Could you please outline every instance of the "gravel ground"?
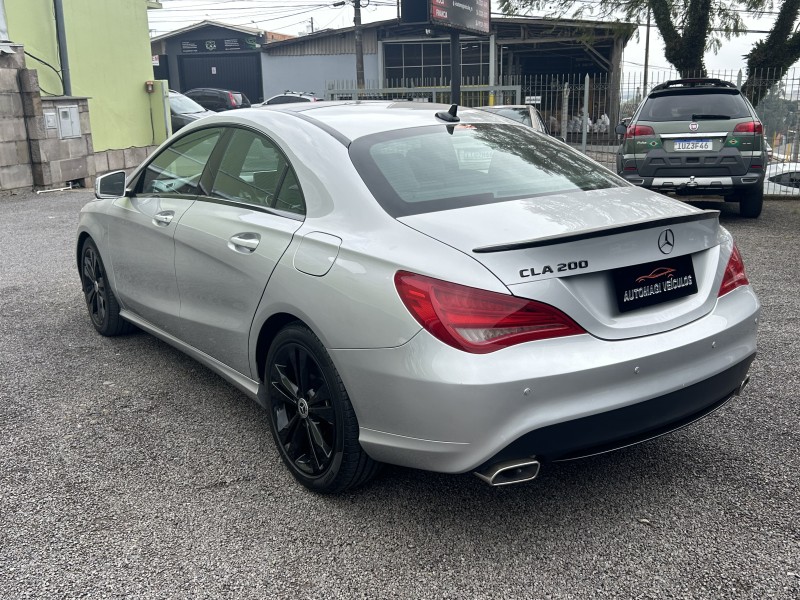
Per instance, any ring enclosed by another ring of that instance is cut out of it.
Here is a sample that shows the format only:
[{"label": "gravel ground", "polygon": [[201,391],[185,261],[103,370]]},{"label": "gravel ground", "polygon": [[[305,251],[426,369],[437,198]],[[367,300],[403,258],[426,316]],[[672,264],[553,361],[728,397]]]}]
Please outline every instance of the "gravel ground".
[{"label": "gravel ground", "polygon": [[86,314],[73,257],[73,241],[78,209],[91,195],[85,191],[0,197],[0,598],[607,598],[800,598],[800,440],[797,397],[800,348],[798,285],[800,201],[767,201],[763,216],[754,222],[738,218],[735,207],[724,206],[723,224],[734,232],[763,305],[758,356],[747,393],[705,421],[667,437],[601,457],[548,467],[530,484],[492,489],[470,475],[449,476],[388,467],[371,486],[339,497],[319,497],[294,484],[273,447],[264,412],[219,377],[145,333],[110,340],[95,334]]}]

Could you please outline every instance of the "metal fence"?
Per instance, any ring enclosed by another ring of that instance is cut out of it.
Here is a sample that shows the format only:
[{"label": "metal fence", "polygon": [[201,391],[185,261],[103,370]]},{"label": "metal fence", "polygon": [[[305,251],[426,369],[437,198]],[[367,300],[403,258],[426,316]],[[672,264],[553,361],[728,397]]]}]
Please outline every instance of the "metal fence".
[{"label": "metal fence", "polygon": [[[626,74],[619,81],[618,94],[607,73],[588,76],[553,76],[527,78],[521,82],[523,96],[537,106],[554,133],[562,135],[572,145],[580,148],[597,160],[607,165],[614,165],[619,140],[613,129],[623,119],[631,116],[644,97],[655,86],[666,81],[681,78],[675,71],[651,72],[646,82],[643,73]],[[763,124],[765,137],[770,148],[773,162],[797,162],[800,149],[800,72],[791,69],[777,84],[767,84],[764,77],[752,77],[744,93],[752,101]],[[742,70],[710,72],[707,76],[732,82],[740,87],[748,80]]]},{"label": "metal fence", "polygon": [[[407,100],[421,102],[431,102],[448,104],[451,100],[451,91],[449,86],[428,85],[424,86],[404,86],[398,85],[381,88],[367,85],[364,89],[358,90],[354,81],[336,81],[326,83],[325,100],[350,100],[356,97],[363,100]],[[461,86],[461,105],[466,106],[481,106],[505,104],[519,104],[523,102],[521,85],[490,86],[468,83]]]},{"label": "metal fence", "polygon": [[[590,75],[570,74],[539,75],[525,78],[503,77],[500,86],[477,85],[475,81],[464,81],[461,90],[461,105],[478,106],[506,104],[531,104],[537,107],[552,133],[562,136],[567,142],[613,170],[621,137],[615,133],[615,126],[623,119],[631,116],[646,94],[658,84],[681,77],[676,71],[651,71],[646,81],[642,72],[625,74],[615,77],[607,73]],[[765,83],[770,72],[757,73],[749,78],[742,70],[716,71],[705,75],[735,83],[752,102],[762,122],[772,162],[797,162],[800,151],[800,70],[792,69],[775,84]],[[425,87],[416,86],[410,81],[388,82],[394,85],[379,88],[368,83],[366,89],[358,91],[353,81],[327,82],[325,99],[402,99],[416,101],[450,103],[449,81],[439,83],[425,80]]]}]

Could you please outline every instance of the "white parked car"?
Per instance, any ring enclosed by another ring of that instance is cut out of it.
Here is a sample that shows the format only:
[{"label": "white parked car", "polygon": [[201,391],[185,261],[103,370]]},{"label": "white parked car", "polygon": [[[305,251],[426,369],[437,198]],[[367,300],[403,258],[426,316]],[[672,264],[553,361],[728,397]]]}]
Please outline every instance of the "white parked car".
[{"label": "white parked car", "polygon": [[769,165],[766,171],[764,183],[764,195],[783,195],[800,196],[800,163],[774,163]]}]

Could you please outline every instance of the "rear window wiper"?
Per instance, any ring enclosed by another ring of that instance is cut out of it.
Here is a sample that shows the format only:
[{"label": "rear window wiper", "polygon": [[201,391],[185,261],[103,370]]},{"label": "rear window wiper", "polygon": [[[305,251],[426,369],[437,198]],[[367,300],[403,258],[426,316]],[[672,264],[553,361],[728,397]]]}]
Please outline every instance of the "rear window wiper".
[{"label": "rear window wiper", "polygon": [[720,119],[724,119],[728,120],[731,118],[729,115],[711,114],[692,114],[692,120],[705,120]]}]

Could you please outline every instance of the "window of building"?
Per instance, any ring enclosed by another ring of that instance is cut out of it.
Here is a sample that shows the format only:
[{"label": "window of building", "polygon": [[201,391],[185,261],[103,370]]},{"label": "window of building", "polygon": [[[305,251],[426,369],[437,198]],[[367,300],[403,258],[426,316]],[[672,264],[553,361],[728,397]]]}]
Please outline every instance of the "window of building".
[{"label": "window of building", "polygon": [[[387,87],[426,87],[450,85],[450,42],[409,42],[407,43],[384,43],[384,73]],[[462,44],[462,81],[471,84],[488,84],[489,64],[489,48],[487,42],[476,41]]]}]

